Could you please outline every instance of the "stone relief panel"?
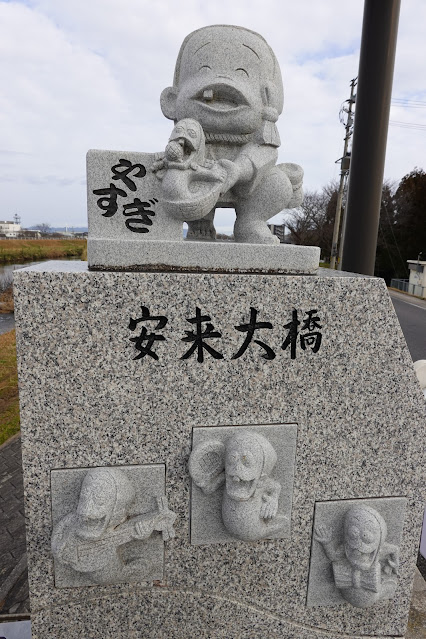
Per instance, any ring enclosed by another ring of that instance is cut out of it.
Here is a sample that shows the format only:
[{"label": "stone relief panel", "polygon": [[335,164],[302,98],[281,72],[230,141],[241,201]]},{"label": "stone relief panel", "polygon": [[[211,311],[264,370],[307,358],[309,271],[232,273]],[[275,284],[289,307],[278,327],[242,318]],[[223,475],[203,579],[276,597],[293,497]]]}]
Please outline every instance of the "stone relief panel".
[{"label": "stone relief panel", "polygon": [[290,537],[291,512],[297,429],[296,424],[193,428],[193,447],[189,462],[189,470],[192,480],[191,513],[191,543],[196,545],[227,542],[233,540],[256,541],[262,539]]},{"label": "stone relief panel", "polygon": [[175,536],[173,526],[176,516],[168,507],[165,495],[165,465],[156,465],[107,467],[55,470],[51,471],[52,513],[53,530],[51,544],[54,561],[55,585],[59,587],[69,587],[126,582],[159,580],[163,578],[164,542]]},{"label": "stone relief panel", "polygon": [[360,608],[366,608],[374,605],[381,601],[393,598],[398,585],[399,549],[407,500],[402,497],[316,502],[315,509],[307,605],[314,606],[337,605],[347,603]]}]

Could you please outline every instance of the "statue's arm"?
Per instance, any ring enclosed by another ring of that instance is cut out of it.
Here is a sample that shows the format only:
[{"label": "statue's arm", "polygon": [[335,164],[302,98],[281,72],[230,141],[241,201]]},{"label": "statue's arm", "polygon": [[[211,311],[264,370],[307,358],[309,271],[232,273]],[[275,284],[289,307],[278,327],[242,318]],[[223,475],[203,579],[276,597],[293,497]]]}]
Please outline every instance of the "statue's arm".
[{"label": "statue's arm", "polygon": [[326,555],[329,560],[333,562],[341,559],[343,554],[341,546],[337,545],[333,538],[333,531],[326,526],[322,525],[315,526],[314,535],[314,539],[321,544]]},{"label": "statue's arm", "polygon": [[250,143],[244,146],[234,161],[224,159],[220,160],[220,164],[225,168],[227,175],[222,192],[224,193],[235,186],[252,182],[257,179],[258,175],[267,169],[275,165],[278,155],[276,148],[271,146]]},{"label": "statue's arm", "polygon": [[399,564],[399,547],[393,544],[385,543],[381,552],[381,561],[383,568],[383,572],[388,575],[394,574],[398,574]]}]

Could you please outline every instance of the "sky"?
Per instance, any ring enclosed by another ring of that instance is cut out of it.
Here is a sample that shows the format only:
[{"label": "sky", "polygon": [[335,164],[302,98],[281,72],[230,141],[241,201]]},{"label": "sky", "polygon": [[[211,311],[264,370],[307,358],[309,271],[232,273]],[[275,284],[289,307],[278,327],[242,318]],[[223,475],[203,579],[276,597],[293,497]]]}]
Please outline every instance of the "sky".
[{"label": "sky", "polygon": [[[27,229],[39,223],[70,227],[87,226],[85,156],[88,148],[152,152],[164,150],[173,124],[162,115],[159,99],[162,89],[171,85],[177,53],[186,34],[208,24],[235,24],[261,33],[276,53],[283,74],[285,104],[277,124],[281,138],[279,162],[296,162],[305,169],[304,189],[315,190],[340,176],[336,161],[343,153],[344,128],[339,119],[340,106],[349,96],[351,79],[357,76],[364,1],[319,0],[216,0],[210,3],[203,0],[79,0],[0,0],[0,219],[11,219],[16,212]],[[422,0],[402,0],[392,99],[391,121],[424,125],[416,128],[390,125],[384,177],[397,182],[416,167],[425,168],[426,128],[426,2]],[[235,213],[226,210],[216,214],[216,230],[230,233]]]}]

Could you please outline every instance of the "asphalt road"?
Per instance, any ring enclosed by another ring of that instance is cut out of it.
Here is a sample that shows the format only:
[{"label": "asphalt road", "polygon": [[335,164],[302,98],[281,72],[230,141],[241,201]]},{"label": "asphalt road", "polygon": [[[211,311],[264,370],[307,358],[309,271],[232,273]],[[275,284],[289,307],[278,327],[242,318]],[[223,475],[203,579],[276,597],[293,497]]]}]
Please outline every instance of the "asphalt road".
[{"label": "asphalt road", "polygon": [[426,359],[426,301],[417,299],[392,290],[389,292],[413,361],[421,359]]}]

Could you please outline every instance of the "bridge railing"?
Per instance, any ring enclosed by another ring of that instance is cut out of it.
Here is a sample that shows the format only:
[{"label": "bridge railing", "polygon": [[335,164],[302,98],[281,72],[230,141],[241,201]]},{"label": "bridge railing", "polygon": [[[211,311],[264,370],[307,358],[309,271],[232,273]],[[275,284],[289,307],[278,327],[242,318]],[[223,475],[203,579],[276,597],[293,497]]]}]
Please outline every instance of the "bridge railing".
[{"label": "bridge railing", "polygon": [[409,283],[409,280],[403,279],[392,279],[390,285],[391,288],[394,288],[415,296],[419,297],[426,298],[426,287],[419,285]]}]

